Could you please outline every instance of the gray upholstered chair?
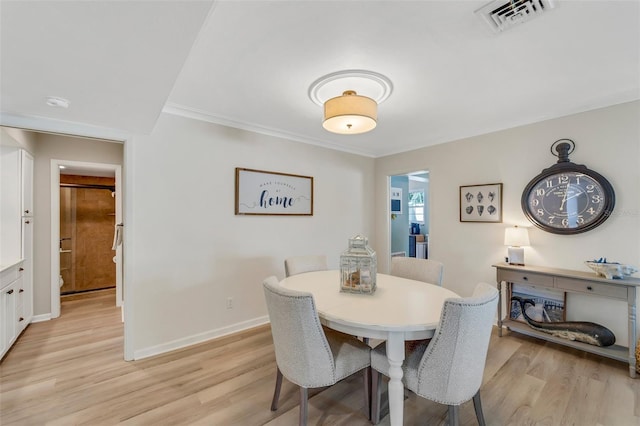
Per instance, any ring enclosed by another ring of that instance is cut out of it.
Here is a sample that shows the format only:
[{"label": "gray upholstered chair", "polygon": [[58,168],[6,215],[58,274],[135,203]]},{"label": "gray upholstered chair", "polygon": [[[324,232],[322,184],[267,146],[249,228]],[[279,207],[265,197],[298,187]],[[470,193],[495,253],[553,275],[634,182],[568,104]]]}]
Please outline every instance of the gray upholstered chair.
[{"label": "gray upholstered chair", "polygon": [[[471,298],[450,298],[445,301],[438,326],[431,341],[420,341],[406,353],[403,365],[403,382],[405,387],[419,396],[441,404],[448,405],[449,425],[458,425],[458,409],[461,404],[473,399],[478,422],[481,426],[485,426],[480,397],[480,391],[491,332],[496,312],[499,294],[495,288],[485,283],[478,283]],[[380,415],[380,394],[381,374],[388,376],[389,364],[386,356],[385,345],[381,344],[371,352],[372,383],[372,422],[377,425]]]},{"label": "gray upholstered chair", "polygon": [[328,269],[326,256],[322,255],[307,255],[305,256],[296,256],[287,258],[284,262],[285,268],[285,273],[286,277],[295,275],[306,272],[325,270]]},{"label": "gray upholstered chair", "polygon": [[370,411],[369,384],[370,370],[370,347],[351,336],[328,329],[324,330],[320,323],[313,297],[310,293],[295,291],[280,286],[276,277],[271,276],[264,281],[263,285],[271,326],[276,356],[277,372],[276,383],[271,410],[277,410],[279,397],[283,376],[300,387],[300,410],[299,425],[307,425],[307,411],[308,389],[329,386],[359,371],[364,370],[365,408],[369,419]]},{"label": "gray upholstered chair", "polygon": [[429,283],[438,285],[442,285],[443,272],[444,266],[441,262],[429,259],[424,259],[408,257],[391,257],[391,275],[405,278]]}]

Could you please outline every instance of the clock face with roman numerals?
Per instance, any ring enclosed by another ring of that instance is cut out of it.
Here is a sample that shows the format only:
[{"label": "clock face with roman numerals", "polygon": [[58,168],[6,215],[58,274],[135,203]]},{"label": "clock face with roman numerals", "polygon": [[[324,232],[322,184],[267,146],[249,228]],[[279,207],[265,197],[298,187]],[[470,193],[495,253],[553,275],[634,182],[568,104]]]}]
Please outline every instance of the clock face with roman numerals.
[{"label": "clock face with roman numerals", "polygon": [[569,162],[555,165],[545,170],[528,184],[523,192],[521,202],[524,213],[534,225],[548,232],[559,234],[575,234],[587,231],[601,224],[611,215],[615,202],[615,194],[612,186],[603,176],[581,165],[577,165]]}]

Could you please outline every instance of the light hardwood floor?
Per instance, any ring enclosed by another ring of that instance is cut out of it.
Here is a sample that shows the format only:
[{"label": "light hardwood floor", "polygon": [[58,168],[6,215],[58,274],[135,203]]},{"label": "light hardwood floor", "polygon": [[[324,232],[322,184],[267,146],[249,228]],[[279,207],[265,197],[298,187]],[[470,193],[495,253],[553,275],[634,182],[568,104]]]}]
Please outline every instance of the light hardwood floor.
[{"label": "light hardwood floor", "polygon": [[[0,425],[192,425],[296,425],[298,413],[298,393],[296,387],[284,380],[279,409],[275,414],[269,410],[275,379],[275,360],[269,326],[265,326],[167,354],[135,362],[123,362],[123,330],[119,310],[115,308],[113,291],[64,298],[60,319],[30,325],[0,364]],[[640,425],[640,380],[629,379],[626,364],[509,333],[500,339],[493,333],[481,392],[487,425],[598,425],[617,426]],[[333,387],[310,392],[309,425],[368,425],[362,401],[361,376],[354,376]],[[447,408],[409,394],[405,402],[405,425],[443,425]],[[461,425],[476,425],[472,404],[467,402],[461,409]],[[387,416],[380,424],[389,425]]]}]

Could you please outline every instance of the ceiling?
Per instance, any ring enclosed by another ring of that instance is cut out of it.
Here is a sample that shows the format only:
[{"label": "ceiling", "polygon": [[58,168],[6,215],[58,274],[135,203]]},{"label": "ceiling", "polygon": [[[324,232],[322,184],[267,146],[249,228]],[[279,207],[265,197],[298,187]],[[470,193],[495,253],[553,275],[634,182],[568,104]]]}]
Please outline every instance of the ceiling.
[{"label": "ceiling", "polygon": [[[25,118],[84,124],[135,133],[151,133],[160,112],[164,111],[369,156],[377,157],[602,107],[640,99],[640,0],[556,1],[543,14],[500,33],[493,32],[474,11],[489,1],[144,1],[0,1],[0,109],[4,126]],[[341,70],[366,70],[382,74],[392,80],[392,93],[379,107],[377,128],[370,133],[346,136],[329,133],[322,128],[322,107],[311,101],[308,87],[320,77]],[[47,107],[45,96],[59,96],[71,101],[68,109]]]}]

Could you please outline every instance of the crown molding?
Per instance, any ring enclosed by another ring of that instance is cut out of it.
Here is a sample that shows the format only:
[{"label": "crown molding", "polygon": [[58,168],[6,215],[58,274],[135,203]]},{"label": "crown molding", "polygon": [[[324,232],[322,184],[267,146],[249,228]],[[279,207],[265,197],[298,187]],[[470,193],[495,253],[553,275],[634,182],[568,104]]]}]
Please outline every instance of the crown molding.
[{"label": "crown molding", "polygon": [[65,135],[69,136],[89,138],[121,143],[131,139],[131,133],[116,129],[97,126],[81,123],[55,119],[39,116],[24,115],[0,112],[0,125],[8,127],[20,128],[20,129]]},{"label": "crown molding", "polygon": [[375,155],[371,152],[346,148],[328,141],[311,138],[283,130],[258,125],[251,123],[236,120],[223,116],[169,102],[167,102],[162,111],[164,113],[216,124],[270,136],[276,137],[329,149],[358,155],[375,159]]}]

